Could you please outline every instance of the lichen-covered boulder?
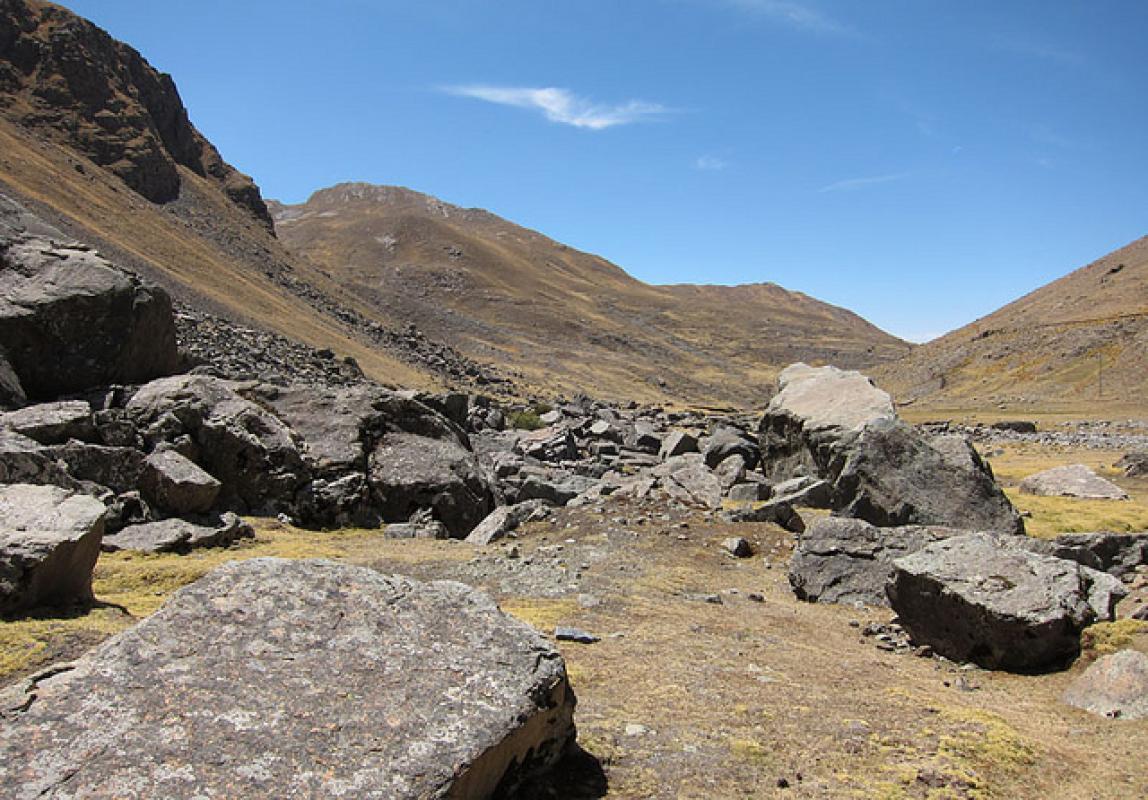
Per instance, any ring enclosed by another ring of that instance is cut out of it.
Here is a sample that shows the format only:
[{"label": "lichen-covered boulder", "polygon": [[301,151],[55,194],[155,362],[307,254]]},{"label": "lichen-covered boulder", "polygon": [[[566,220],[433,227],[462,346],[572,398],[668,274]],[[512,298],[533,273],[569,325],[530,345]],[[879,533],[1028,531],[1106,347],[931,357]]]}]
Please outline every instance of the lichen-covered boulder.
[{"label": "lichen-covered boulder", "polygon": [[509,792],[524,777],[553,763],[574,738],[574,700],[560,654],[535,631],[501,613],[487,596],[455,582],[424,583],[332,562],[257,559],[230,563],[180,591],[155,615],[97,647],[75,663],[52,669],[0,694],[5,723],[0,728],[0,783],[14,800],[54,796],[167,798],[238,797],[384,798],[388,800],[468,800]]}]

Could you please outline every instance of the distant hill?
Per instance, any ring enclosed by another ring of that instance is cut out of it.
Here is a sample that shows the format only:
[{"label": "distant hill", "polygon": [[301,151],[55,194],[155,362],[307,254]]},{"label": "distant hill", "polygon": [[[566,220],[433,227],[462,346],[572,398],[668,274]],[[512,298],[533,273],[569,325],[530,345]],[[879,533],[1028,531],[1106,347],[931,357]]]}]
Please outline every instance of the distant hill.
[{"label": "distant hill", "polygon": [[477,360],[503,365],[522,374],[530,385],[553,391],[585,391],[603,396],[644,399],[671,397],[706,403],[755,403],[767,396],[777,370],[797,360],[864,368],[904,355],[912,348],[850,312],[768,283],[743,286],[654,286],[642,283],[604,259],[571,248],[482,210],[460,208],[408,189],[351,182],[316,192],[305,204],[290,206],[269,202],[279,238],[292,251],[307,258],[391,324],[412,323]]},{"label": "distant hill", "polygon": [[899,401],[937,408],[1003,407],[1020,411],[1028,408],[1077,412],[1144,407],[1148,396],[1148,237],[1138,240],[1027,295],[985,317],[918,348],[903,360],[882,366],[875,372],[883,384],[895,390]]}]

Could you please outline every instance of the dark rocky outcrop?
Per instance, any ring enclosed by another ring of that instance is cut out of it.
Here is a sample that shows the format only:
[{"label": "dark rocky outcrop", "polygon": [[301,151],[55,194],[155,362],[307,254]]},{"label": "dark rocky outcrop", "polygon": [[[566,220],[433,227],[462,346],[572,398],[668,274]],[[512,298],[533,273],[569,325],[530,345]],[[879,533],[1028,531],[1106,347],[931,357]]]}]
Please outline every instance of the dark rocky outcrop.
[{"label": "dark rocky outcrop", "polygon": [[104,530],[105,507],[98,500],[57,487],[16,484],[0,487],[0,614],[9,614],[41,605],[62,605],[92,600],[91,580]]},{"label": "dark rocky outcrop", "polygon": [[883,606],[888,604],[885,588],[893,569],[893,560],[913,553],[927,545],[958,533],[953,529],[910,526],[879,528],[859,519],[839,518],[816,519],[798,538],[789,566],[789,580],[795,594],[799,599],[811,602],[844,603],[858,603]]},{"label": "dark rocky outcrop", "polygon": [[0,11],[0,113],[29,129],[68,145],[121,178],[131,188],[152,202],[163,203],[180,196],[180,166],[216,183],[229,198],[270,231],[271,217],[256,185],[221,159],[220,154],[192,125],[171,76],[156,71],[136,50],[118,41],[93,24],[56,5],[28,0],[1,0]]},{"label": "dark rocky outcrop", "polygon": [[1063,667],[1080,652],[1080,631],[1094,622],[1113,619],[1115,603],[1127,592],[1116,578],[1067,560],[1035,554],[987,534],[964,534],[931,544],[911,555],[896,560],[887,587],[888,600],[913,640],[955,661],[971,661],[990,669],[1029,672]]},{"label": "dark rocky outcrop", "polygon": [[1135,477],[1148,475],[1148,452],[1131,452],[1126,454],[1114,465],[1118,468],[1122,469],[1126,477]]},{"label": "dark rocky outcrop", "polygon": [[1016,540],[1018,544],[1034,552],[1071,560],[1086,566],[1121,578],[1135,570],[1139,565],[1148,564],[1148,533],[1132,534],[1123,534],[1107,532],[1061,534],[1052,539],[1023,538]]},{"label": "dark rocky outcrop", "polygon": [[380,507],[384,519],[405,519],[420,509],[429,508],[454,537],[464,537],[494,509],[494,495],[473,453],[458,443],[443,439],[433,439],[410,433],[386,433],[370,455],[369,477],[372,493]]},{"label": "dark rocky outcrop", "polygon": [[156,380],[142,387],[127,404],[127,411],[151,447],[165,443],[184,446],[185,454],[221,483],[220,504],[239,513],[276,513],[292,506],[297,491],[308,481],[309,474],[290,428],[265,408],[241,396],[225,381],[205,376],[183,375]]},{"label": "dark rocky outcrop", "polygon": [[44,672],[0,695],[0,783],[14,800],[66,793],[72,796],[205,797],[385,797],[394,800],[467,800],[509,794],[523,778],[554,763],[574,737],[574,700],[560,654],[536,632],[501,613],[488,597],[458,583],[424,583],[330,562],[257,559],[229,564],[176,593],[158,613],[96,648],[77,662]]}]

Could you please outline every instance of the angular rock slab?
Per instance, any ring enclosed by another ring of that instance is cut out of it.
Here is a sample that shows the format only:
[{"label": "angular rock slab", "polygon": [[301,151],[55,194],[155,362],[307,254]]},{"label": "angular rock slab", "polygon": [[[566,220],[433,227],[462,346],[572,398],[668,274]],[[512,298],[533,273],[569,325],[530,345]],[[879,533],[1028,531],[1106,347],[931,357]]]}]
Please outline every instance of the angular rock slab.
[{"label": "angular rock slab", "polygon": [[221,483],[196,464],[174,450],[165,450],[153,453],[146,458],[141,476],[140,487],[148,501],[159,508],[176,515],[205,513],[212,507],[220,493]]},{"label": "angular rock slab", "polygon": [[1068,687],[1062,698],[1065,703],[1108,718],[1134,720],[1148,717],[1148,655],[1132,650],[1124,650],[1098,659]]},{"label": "angular rock slab", "polygon": [[810,602],[835,603],[860,603],[879,606],[889,605],[884,587],[892,572],[895,559],[911,554],[932,543],[958,532],[952,529],[911,526],[880,528],[857,519],[831,517],[818,519],[799,537],[789,564],[789,581],[797,598]]},{"label": "angular rock slab", "polygon": [[842,430],[857,430],[876,419],[895,418],[895,410],[889,394],[875,386],[871,379],[856,371],[846,371],[830,366],[814,368],[801,362],[788,367],[780,373],[778,380],[780,391],[770,402],[769,410],[787,412],[802,420],[808,429],[838,428]]},{"label": "angular rock slab", "polygon": [[1021,481],[1019,488],[1022,493],[1037,495],[1070,497],[1084,499],[1130,500],[1129,495],[1122,489],[1111,482],[1099,476],[1090,468],[1082,464],[1075,464],[1057,467],[1028,476]]},{"label": "angular rock slab", "polygon": [[551,765],[574,738],[574,702],[560,654],[535,631],[501,613],[487,596],[455,582],[424,583],[331,562],[256,559],[230,563],[176,593],[159,612],[62,669],[48,672],[0,695],[0,783],[13,799],[44,797],[220,798],[241,797],[378,798],[484,798],[512,787],[521,775]]},{"label": "angular rock slab", "polygon": [[25,407],[17,411],[0,414],[0,427],[7,427],[42,444],[61,444],[71,439],[93,441],[96,433],[90,404],[84,401],[60,401]]},{"label": "angular rock slab", "polygon": [[1035,554],[987,534],[973,533],[945,539],[897,560],[886,588],[890,603],[915,643],[929,645],[939,654],[958,662],[974,662],[985,667],[1024,673],[1062,667],[1079,653],[1081,629],[1095,622],[1112,619],[1116,602],[1128,593],[1118,579],[1068,560]]},{"label": "angular rock slab", "polygon": [[226,547],[243,538],[253,538],[255,534],[253,527],[231,512],[224,512],[218,521],[214,521],[210,524],[199,524],[183,519],[175,518],[154,522],[129,525],[112,535],[105,536],[102,543],[102,549],[107,552],[126,550],[153,553],[169,552],[184,553],[190,550],[205,547]]},{"label": "angular rock slab", "polygon": [[92,572],[99,554],[104,529],[105,505],[94,498],[57,487],[17,484],[0,487],[0,613],[7,614],[46,604],[64,604],[92,599]]}]

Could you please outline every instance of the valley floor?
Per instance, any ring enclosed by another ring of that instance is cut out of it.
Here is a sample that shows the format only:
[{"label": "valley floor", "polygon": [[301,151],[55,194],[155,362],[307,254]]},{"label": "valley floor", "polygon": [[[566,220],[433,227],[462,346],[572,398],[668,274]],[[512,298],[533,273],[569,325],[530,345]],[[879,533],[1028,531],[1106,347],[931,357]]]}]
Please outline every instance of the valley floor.
[{"label": "valley floor", "polygon": [[[505,610],[552,634],[555,625],[573,625],[602,638],[593,645],[559,642],[576,692],[580,752],[570,756],[544,785],[532,787],[525,796],[567,798],[1124,798],[1148,796],[1143,754],[1148,748],[1148,721],[1104,720],[1060,703],[1061,692],[1099,654],[1126,645],[1148,652],[1148,624],[1126,621],[1090,628],[1084,654],[1069,671],[1027,677],[973,669],[917,654],[894,636],[865,635],[892,622],[891,610],[799,603],[789,589],[785,568],[794,537],[770,524],[728,524],[700,512],[668,510],[664,505],[623,501],[558,511],[550,520],[529,525],[515,538],[482,549],[457,541],[387,540],[380,531],[310,532],[258,520],[256,540],[225,550],[202,550],[186,556],[102,555],[96,574],[97,607],[65,618],[28,618],[0,623],[0,683],[7,683],[45,663],[70,657],[156,609],[171,592],[228,560],[266,555],[333,558],[421,578],[458,580],[490,590]],[[993,465],[1006,487],[1037,461],[1111,463],[1119,454],[1090,451],[1027,452],[1022,448],[995,448]],[[1148,480],[1122,480],[1135,499],[1123,505],[1133,524],[1148,528]],[[1040,530],[1071,501],[1032,505],[1030,526]],[[754,545],[754,557],[734,560],[720,546],[728,536],[744,536]],[[1143,584],[1119,607],[1122,617],[1146,600]],[[1096,509],[1078,506],[1071,524],[1088,527]]]}]

